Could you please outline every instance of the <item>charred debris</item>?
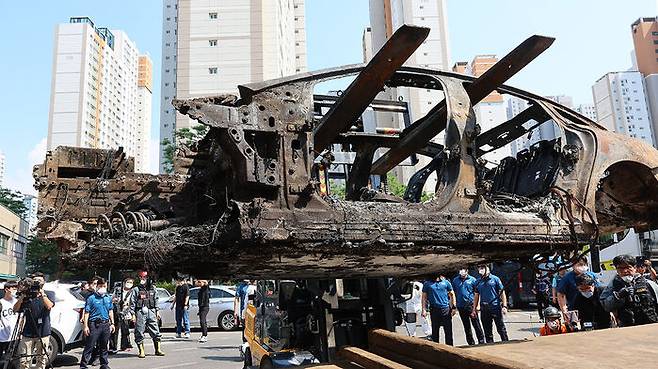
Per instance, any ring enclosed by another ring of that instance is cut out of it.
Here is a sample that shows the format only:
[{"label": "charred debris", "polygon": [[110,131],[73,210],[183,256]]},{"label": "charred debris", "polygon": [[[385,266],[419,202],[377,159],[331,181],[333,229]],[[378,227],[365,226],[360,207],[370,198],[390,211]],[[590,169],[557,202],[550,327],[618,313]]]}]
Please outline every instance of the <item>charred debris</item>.
[{"label": "charred debris", "polygon": [[[49,152],[43,164],[35,167],[34,174],[40,199],[40,235],[56,241],[69,261],[83,265],[101,263],[107,266],[169,268],[208,277],[234,276],[304,278],[418,275],[486,260],[521,259],[538,264],[557,251],[569,262],[586,244],[596,248],[599,235],[635,227],[641,231],[658,226],[658,152],[639,141],[610,132],[565,107],[532,94],[502,85],[550,46],[554,39],[532,35],[479,78],[454,73],[402,66],[427,36],[429,28],[402,26],[367,65],[352,65],[239,86],[239,96],[228,95],[173,101],[176,110],[209,127],[206,137],[190,147],[180,147],[174,175],[135,174],[133,162],[123,151],[62,147]],[[529,107],[511,119],[483,132],[472,107],[494,91],[526,100]],[[413,121],[408,103],[381,99],[380,92],[397,87],[441,92],[431,111]],[[488,154],[549,124],[559,133],[555,139],[542,141],[496,164],[487,160]],[[425,165],[409,178],[403,199],[386,191],[386,174],[403,166],[420,162]],[[339,96],[314,95],[313,86],[321,81],[353,76],[350,86]],[[393,114],[406,123],[404,130],[370,126],[362,117],[367,109],[375,114]],[[333,197],[330,179],[339,155],[344,158],[345,199]],[[424,188],[435,175],[435,192],[429,201],[419,202]]]}]

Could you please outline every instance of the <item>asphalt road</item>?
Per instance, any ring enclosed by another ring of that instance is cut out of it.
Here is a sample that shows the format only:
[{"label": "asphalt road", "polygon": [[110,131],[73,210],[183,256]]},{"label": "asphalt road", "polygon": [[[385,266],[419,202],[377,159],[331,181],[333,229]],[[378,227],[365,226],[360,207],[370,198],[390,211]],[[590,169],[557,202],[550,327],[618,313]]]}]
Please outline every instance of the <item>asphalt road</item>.
[{"label": "asphalt road", "polygon": [[[175,333],[169,332],[163,332],[162,347],[167,356],[157,357],[153,355],[154,349],[151,341],[147,339],[145,347],[147,355],[146,359],[138,359],[136,347],[129,352],[121,352],[110,356],[110,367],[114,369],[158,369],[181,368],[207,369],[216,368],[239,369],[243,368],[238,347],[242,342],[240,332],[227,332],[213,331],[209,332],[208,342],[201,344],[197,342],[200,333],[192,331],[192,339],[175,338]],[[54,367],[79,367],[79,360],[83,349],[77,349],[58,357]]]},{"label": "asphalt road", "polygon": [[[210,369],[215,368],[238,369],[243,367],[238,348],[241,342],[241,332],[230,332],[210,331],[207,343],[201,344],[196,341],[200,335],[197,331],[193,331],[191,339],[175,339],[175,333],[168,331],[163,333],[163,349],[166,353],[166,357],[157,357],[153,355],[153,346],[151,340],[146,341],[147,358],[143,359],[138,359],[136,348],[129,352],[123,352],[110,356],[110,366],[114,369],[158,369],[181,368]],[[537,335],[541,325],[536,311],[521,311],[517,310],[509,312],[505,318],[507,330],[511,339],[521,339]],[[58,357],[55,367],[78,367],[82,349],[77,349]],[[457,314],[453,319],[454,345],[467,345],[461,321]],[[398,333],[406,335],[406,329],[402,326],[397,328]],[[423,336],[421,327],[417,326],[417,336]],[[494,340],[499,340],[494,327]],[[444,338],[442,331],[440,335],[442,343]]]}]

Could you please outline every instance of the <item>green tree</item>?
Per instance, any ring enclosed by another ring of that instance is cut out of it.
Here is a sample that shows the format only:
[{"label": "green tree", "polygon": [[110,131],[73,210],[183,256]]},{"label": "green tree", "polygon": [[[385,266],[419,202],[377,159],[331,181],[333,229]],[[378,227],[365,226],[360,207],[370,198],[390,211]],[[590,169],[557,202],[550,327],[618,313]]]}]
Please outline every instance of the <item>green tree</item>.
[{"label": "green tree", "polygon": [[178,150],[182,147],[190,147],[204,137],[208,131],[208,126],[204,125],[196,125],[189,128],[183,128],[175,132],[173,141],[166,138],[162,140],[161,144],[163,147],[163,169],[165,173],[173,174],[174,168],[174,160]]},{"label": "green tree", "polygon": [[54,242],[33,237],[27,245],[26,256],[26,268],[28,273],[40,271],[48,275],[61,277],[62,269],[60,254],[60,250]]},{"label": "green tree", "polygon": [[[403,198],[406,190],[406,185],[402,184],[393,174],[389,173],[387,176],[387,180],[388,190],[390,194]],[[331,180],[329,182],[330,193],[335,196],[339,199],[345,199],[345,195],[346,189],[344,182],[340,182]],[[431,198],[430,194],[424,192],[421,196],[421,202],[425,202]]]},{"label": "green tree", "polygon": [[329,183],[329,188],[330,194],[337,197],[337,198],[342,200],[345,199],[346,189],[345,183],[343,182],[341,183],[334,180],[330,180]]},{"label": "green tree", "polygon": [[[396,196],[400,197],[404,197],[406,190],[407,186],[400,182],[392,173],[388,173],[387,177],[387,181],[389,192]],[[421,195],[421,202],[425,202],[431,198],[431,194],[424,192]]]},{"label": "green tree", "polygon": [[387,183],[389,192],[394,195],[400,197],[404,197],[404,194],[406,190],[406,186],[399,181],[396,176],[391,173],[387,173]]},{"label": "green tree", "polygon": [[0,204],[6,207],[15,213],[24,218],[26,216],[27,208],[23,202],[23,195],[19,192],[15,192],[5,188],[0,187]]}]

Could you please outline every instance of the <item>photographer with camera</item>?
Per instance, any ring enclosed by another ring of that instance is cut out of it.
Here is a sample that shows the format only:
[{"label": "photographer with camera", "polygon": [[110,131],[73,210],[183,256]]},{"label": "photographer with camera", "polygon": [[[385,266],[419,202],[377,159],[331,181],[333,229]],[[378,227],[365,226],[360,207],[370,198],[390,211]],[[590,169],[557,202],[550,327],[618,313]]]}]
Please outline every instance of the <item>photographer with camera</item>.
[{"label": "photographer with camera", "polygon": [[[49,344],[49,337],[51,333],[50,316],[50,312],[55,303],[55,297],[53,291],[44,291],[45,278],[43,273],[38,272],[19,282],[18,287],[18,298],[13,310],[24,314],[25,322],[19,347],[20,361],[20,369],[45,369],[48,362],[48,356],[46,348]],[[36,366],[31,366],[32,359],[36,357]]]},{"label": "photographer with camera", "polygon": [[107,293],[107,287],[106,282],[103,278],[99,278],[97,282],[97,288],[95,293],[89,296],[86,302],[83,318],[83,330],[84,334],[87,338],[80,363],[80,369],[86,369],[91,359],[93,350],[97,346],[99,350],[100,364],[101,369],[109,369],[108,352],[108,343],[110,336],[115,330],[113,313],[111,314],[113,309],[112,296]]},{"label": "photographer with camera", "polygon": [[654,323],[658,322],[658,314],[656,305],[658,293],[658,286],[655,282],[646,279],[643,275],[636,273],[635,263],[636,264],[635,256],[627,255],[618,255],[612,260],[617,272],[618,273],[601,295],[601,301],[606,311],[612,312],[615,316],[619,325],[623,327]]}]

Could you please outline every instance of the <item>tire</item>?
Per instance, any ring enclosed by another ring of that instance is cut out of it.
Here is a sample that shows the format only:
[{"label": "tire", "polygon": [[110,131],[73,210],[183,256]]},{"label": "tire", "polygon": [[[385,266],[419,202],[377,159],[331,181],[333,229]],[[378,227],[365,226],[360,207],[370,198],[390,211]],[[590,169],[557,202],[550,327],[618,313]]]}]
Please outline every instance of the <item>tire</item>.
[{"label": "tire", "polygon": [[217,324],[219,328],[223,331],[231,331],[236,329],[236,326],[233,311],[224,311],[219,315]]},{"label": "tire", "polygon": [[263,358],[261,361],[259,368],[260,369],[273,369],[274,367],[272,362],[270,358]]},{"label": "tire", "polygon": [[252,360],[251,353],[249,348],[248,347],[245,351],[244,356],[244,368],[246,369],[252,366]]},{"label": "tire", "polygon": [[49,347],[47,348],[48,356],[48,363],[52,365],[59,352],[60,345],[58,341],[52,333],[49,337]]}]

